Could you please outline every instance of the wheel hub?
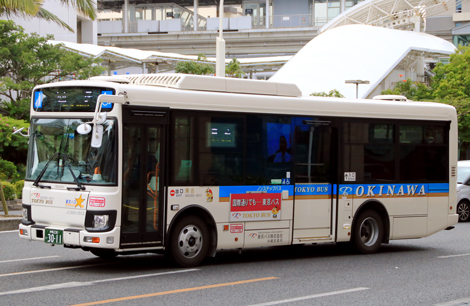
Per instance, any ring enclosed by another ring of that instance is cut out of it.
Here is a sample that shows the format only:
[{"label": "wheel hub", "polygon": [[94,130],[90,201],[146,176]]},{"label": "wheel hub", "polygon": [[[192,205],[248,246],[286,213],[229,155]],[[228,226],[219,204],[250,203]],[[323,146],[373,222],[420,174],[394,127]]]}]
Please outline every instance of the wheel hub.
[{"label": "wheel hub", "polygon": [[203,240],[200,229],[194,225],[187,225],[181,230],[178,241],[178,247],[181,254],[187,258],[192,258],[198,255],[201,249],[203,244]]},{"label": "wheel hub", "polygon": [[370,246],[374,245],[377,241],[379,233],[379,226],[376,220],[370,217],[365,219],[364,220],[361,225],[360,230],[360,236],[362,241],[366,246]]},{"label": "wheel hub", "polygon": [[459,216],[460,220],[467,220],[469,216],[470,212],[470,207],[466,202],[462,202],[458,207],[458,211],[457,212]]}]

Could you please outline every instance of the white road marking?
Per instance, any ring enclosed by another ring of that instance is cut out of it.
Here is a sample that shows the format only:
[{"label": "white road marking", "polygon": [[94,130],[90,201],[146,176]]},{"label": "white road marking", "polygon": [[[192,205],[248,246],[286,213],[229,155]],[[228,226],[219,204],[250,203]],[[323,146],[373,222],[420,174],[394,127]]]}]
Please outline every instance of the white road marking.
[{"label": "white road marking", "polygon": [[75,269],[82,268],[98,266],[105,265],[114,264],[112,263],[105,263],[101,264],[95,264],[76,266],[66,267],[37,270],[18,272],[16,272],[4,274],[0,274],[0,277],[4,277],[20,275],[29,274],[40,273],[56,271],[65,270]]},{"label": "white road marking", "polygon": [[357,287],[359,288],[355,288],[331,292],[312,295],[308,296],[300,297],[289,299],[281,300],[270,302],[252,305],[249,306],[262,306],[275,305],[287,303],[316,298],[335,295],[354,292],[366,290],[370,289],[371,288],[361,287]]},{"label": "white road marking", "polygon": [[436,306],[450,306],[454,305],[465,304],[463,305],[470,303],[470,298],[465,298],[463,299],[457,300],[441,303],[433,305]]},{"label": "white road marking", "polygon": [[470,253],[465,253],[467,254],[459,254],[453,255],[441,256],[436,257],[438,258],[446,258],[459,257],[466,256],[470,256]]},{"label": "white road marking", "polygon": [[0,231],[0,234],[5,233],[11,233],[20,231],[18,230],[11,230],[9,231]]},{"label": "white road marking", "polygon": [[72,288],[86,286],[88,286],[100,283],[126,280],[142,278],[158,276],[189,272],[199,271],[201,269],[187,269],[189,270],[172,271],[149,274],[133,276],[116,278],[99,280],[87,282],[71,282],[60,284],[56,284],[44,286],[28,288],[24,289],[17,290],[4,292],[0,292],[0,296],[16,294],[25,293],[44,291],[50,290]]},{"label": "white road marking", "polygon": [[53,255],[55,256],[46,256],[42,257],[26,258],[20,259],[8,260],[0,261],[0,263],[14,262],[19,261],[25,261],[30,260],[43,259],[48,258],[61,257],[57,255]]}]

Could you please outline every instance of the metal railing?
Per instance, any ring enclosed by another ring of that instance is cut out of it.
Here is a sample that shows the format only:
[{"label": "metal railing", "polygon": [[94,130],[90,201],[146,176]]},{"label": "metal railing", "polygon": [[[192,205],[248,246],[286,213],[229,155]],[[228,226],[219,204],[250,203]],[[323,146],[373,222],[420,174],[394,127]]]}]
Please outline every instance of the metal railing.
[{"label": "metal railing", "polygon": [[[284,28],[318,27],[324,25],[333,18],[316,17],[312,14],[293,14],[289,15],[278,15],[270,16],[269,21],[269,28],[275,29]],[[176,8],[175,13],[174,12],[172,20],[179,20],[182,26],[177,29],[172,31],[193,31],[194,27],[193,23],[194,19],[194,14],[190,11],[182,7],[181,8],[185,10],[179,10],[180,7]],[[251,29],[266,29],[266,17],[251,17]],[[207,30],[207,19],[201,16],[198,19],[198,31],[203,31]],[[129,32],[138,33],[138,24],[139,20],[129,21]],[[135,9],[142,9],[145,5],[136,5]],[[148,3],[145,8],[149,7]]]}]

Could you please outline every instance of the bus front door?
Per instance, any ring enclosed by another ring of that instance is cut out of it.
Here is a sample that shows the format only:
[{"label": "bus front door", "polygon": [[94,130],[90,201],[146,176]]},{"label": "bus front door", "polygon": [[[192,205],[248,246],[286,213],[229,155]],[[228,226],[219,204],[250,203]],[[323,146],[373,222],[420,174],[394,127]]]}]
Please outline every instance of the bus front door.
[{"label": "bus front door", "polygon": [[302,120],[302,122],[297,123],[295,129],[295,188],[294,211],[293,243],[299,243],[318,240],[332,240],[332,230],[333,186],[333,181],[334,165],[333,160],[334,136],[333,129],[330,121],[306,120]]},{"label": "bus front door", "polygon": [[168,117],[168,109],[160,109],[140,107],[124,107],[123,112],[122,150],[123,154],[122,191],[121,236],[121,248],[125,249],[141,247],[159,246],[163,244],[163,183],[165,167],[164,159],[165,146],[165,134]]}]

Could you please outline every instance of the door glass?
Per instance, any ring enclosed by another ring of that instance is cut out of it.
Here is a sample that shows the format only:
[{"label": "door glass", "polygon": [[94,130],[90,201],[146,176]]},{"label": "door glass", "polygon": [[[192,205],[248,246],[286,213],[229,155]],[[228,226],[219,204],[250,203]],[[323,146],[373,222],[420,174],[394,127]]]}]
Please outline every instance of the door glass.
[{"label": "door glass", "polygon": [[296,140],[295,171],[295,183],[311,183],[330,182],[331,178],[330,172],[331,170],[331,156],[330,152],[331,148],[331,128],[324,126],[302,125],[304,126],[296,126],[295,136]]},{"label": "door glass", "polygon": [[147,183],[146,190],[147,188],[146,207],[146,232],[149,233],[158,231],[159,225],[158,207],[160,172],[160,163],[161,129],[154,127],[149,127],[147,130],[148,139],[147,146],[147,157],[148,155],[146,174]]},{"label": "door glass", "polygon": [[141,159],[141,131],[140,127],[134,126],[124,125],[123,138],[125,142],[123,146],[124,151],[123,154],[124,161],[123,178],[123,201],[122,224],[122,233],[138,233],[139,229],[139,222],[140,202],[139,200],[140,192],[139,188],[141,179],[141,171],[140,167],[142,162]]}]

